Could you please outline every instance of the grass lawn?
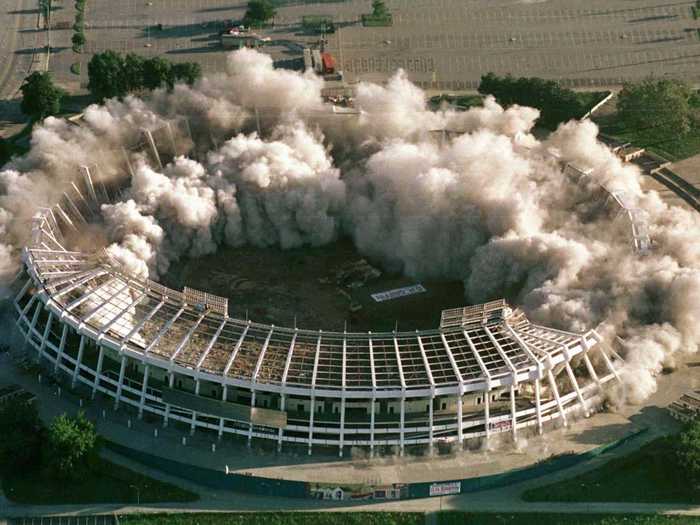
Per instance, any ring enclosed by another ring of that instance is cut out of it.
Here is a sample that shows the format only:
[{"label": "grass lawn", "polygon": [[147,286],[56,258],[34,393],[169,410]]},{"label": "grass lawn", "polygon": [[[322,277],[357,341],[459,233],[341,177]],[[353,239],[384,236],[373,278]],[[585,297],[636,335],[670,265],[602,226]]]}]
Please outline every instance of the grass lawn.
[{"label": "grass lawn", "polygon": [[[632,144],[636,146],[642,147],[671,161],[678,161],[700,153],[700,125],[696,123],[694,127],[686,134],[682,136],[672,133],[661,135],[655,130],[650,131],[644,130],[627,129],[622,123],[618,121],[616,113],[612,113],[598,119],[594,119],[599,126],[602,133]],[[700,91],[697,91],[690,99],[690,106],[698,112],[700,108]]]},{"label": "grass lawn", "polygon": [[53,480],[40,471],[16,473],[3,475],[2,486],[5,496],[14,502],[29,504],[114,503],[136,503],[136,490],[134,486],[139,488],[140,503],[171,502],[185,502],[198,500],[197,495],[173,485],[156,480],[105,460],[100,459],[88,474],[69,482]]},{"label": "grass lawn", "polygon": [[504,513],[494,514],[485,513],[477,514],[471,514],[459,512],[445,512],[439,516],[438,525],[528,525],[532,524],[543,525],[687,525],[700,524],[700,517],[650,515],[630,514],[611,515],[591,514],[565,514],[531,513],[509,514]]},{"label": "grass lawn", "polygon": [[119,523],[126,525],[272,525],[425,525],[425,515],[421,513],[356,512],[329,513],[325,512],[319,513],[299,512],[301,513],[251,513],[229,514],[181,514],[171,515],[165,514],[131,515],[119,516]]},{"label": "grass lawn", "polygon": [[667,135],[651,134],[642,130],[629,130],[622,124],[614,120],[616,114],[602,119],[598,123],[602,133],[637,146],[642,147],[671,161],[678,161],[700,153],[700,129],[696,126],[684,135],[671,134]]},{"label": "grass lawn", "polygon": [[700,493],[679,475],[672,447],[673,437],[658,438],[626,456],[612,460],[599,468],[571,479],[526,491],[523,495],[524,501],[604,502],[700,503]]}]

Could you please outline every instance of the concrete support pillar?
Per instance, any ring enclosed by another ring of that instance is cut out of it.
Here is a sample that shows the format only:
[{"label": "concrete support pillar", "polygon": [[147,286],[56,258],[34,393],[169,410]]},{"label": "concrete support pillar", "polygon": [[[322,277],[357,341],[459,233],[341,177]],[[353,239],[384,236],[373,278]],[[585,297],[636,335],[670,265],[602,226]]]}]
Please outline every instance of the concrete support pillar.
[{"label": "concrete support pillar", "polygon": [[[278,436],[277,451],[281,453],[283,438],[283,428],[280,427],[278,430]],[[280,411],[284,413],[286,406],[286,396],[283,392],[281,395],[280,404]]]},{"label": "concrete support pillar", "polygon": [[[170,414],[171,408],[170,404],[165,403],[165,407],[163,423],[163,428],[167,428],[169,421]],[[168,372],[168,385],[172,390],[174,383],[174,372]]]},{"label": "concrete support pillar", "polygon": [[343,397],[341,397],[340,412],[340,425],[339,446],[339,457],[343,457],[344,437],[345,415],[345,398],[343,392]]},{"label": "concrete support pillar", "polygon": [[487,441],[490,439],[491,432],[490,427],[490,408],[491,392],[492,391],[488,390],[484,392],[484,419],[485,437]]},{"label": "concrete support pillar", "polygon": [[146,392],[148,384],[150,365],[146,363],[144,367],[144,370],[139,403],[138,414],[138,418],[141,419],[143,415],[143,413],[145,402]]},{"label": "concrete support pillar", "polygon": [[374,454],[375,438],[375,397],[371,398],[370,411],[370,455],[372,458]]},{"label": "concrete support pillar", "polygon": [[247,438],[247,447],[250,448],[252,444],[253,431],[252,412],[256,404],[256,391],[252,389],[251,400],[251,421],[249,422],[249,426]]},{"label": "concrete support pillar", "polygon": [[[194,435],[196,427],[197,418],[197,414],[195,410],[193,410],[190,425],[190,436]],[[200,380],[197,378],[195,381],[195,395],[199,395],[200,389]]]},{"label": "concrete support pillar", "polygon": [[463,439],[464,441],[463,432],[463,398],[464,392],[461,384],[458,396],[457,411],[457,435],[460,449],[464,448],[463,447]]},{"label": "concrete support pillar", "polygon": [[115,398],[114,409],[116,410],[118,409],[121,398],[126,367],[127,357],[124,355],[121,360],[119,375],[116,394]]},{"label": "concrete support pillar", "polygon": [[566,416],[560,397],[556,382],[551,370],[547,370],[548,381],[551,388],[555,398],[564,427],[568,426]]},{"label": "concrete support pillar", "polygon": [[577,381],[569,362],[567,361],[565,368],[570,381],[576,393],[579,403],[581,406],[584,416],[586,417],[590,416],[588,407]]},{"label": "concrete support pillar", "polygon": [[402,396],[400,402],[400,455],[403,456],[404,454],[405,426],[405,391],[402,391]]},{"label": "concrete support pillar", "polygon": [[46,323],[42,337],[41,345],[38,350],[38,357],[40,360],[45,350],[51,327],[53,322],[54,316],[53,312],[49,312],[49,316]]},{"label": "concrete support pillar", "polygon": [[588,350],[583,355],[583,359],[589,374],[593,380],[597,385],[598,390],[602,393],[603,389],[602,384],[598,375],[595,370],[591,361],[588,355]]},{"label": "concrete support pillar", "polygon": [[70,326],[64,323],[59,347],[57,354],[54,368],[54,372],[57,372],[59,368],[65,348],[69,327]]},{"label": "concrete support pillar", "polygon": [[102,370],[104,355],[104,347],[100,345],[99,347],[98,358],[97,364],[95,372],[95,378],[93,383],[92,396],[93,400],[95,398],[97,390],[99,386],[100,378]]},{"label": "concrete support pillar", "polygon": [[602,348],[601,347],[600,352],[602,357],[608,368],[613,374],[617,380],[619,382],[620,382],[620,378],[617,371],[609,358]]},{"label": "concrete support pillar", "polygon": [[[512,432],[513,442],[517,441],[517,411],[515,389],[515,385],[513,382],[510,386],[510,400],[511,418]],[[513,379],[515,380],[515,376]]]},{"label": "concrete support pillar", "polygon": [[314,424],[315,408],[315,393],[312,393],[310,404],[309,432],[308,433],[308,455],[311,455],[312,451],[313,428]]},{"label": "concrete support pillar", "polygon": [[[224,418],[220,418],[219,420],[218,437],[220,439],[222,438],[224,430]],[[222,401],[226,401],[227,399],[227,385],[223,383],[222,388]]]},{"label": "concrete support pillar", "polygon": [[77,381],[78,375],[84,352],[84,348],[86,343],[86,338],[83,334],[80,340],[79,349],[74,369],[71,384],[73,389],[75,386]]},{"label": "concrete support pillar", "polygon": [[538,434],[542,436],[543,430],[542,416],[541,405],[541,382],[538,377],[535,381],[535,404],[537,423]]},{"label": "concrete support pillar", "polygon": [[25,343],[30,340],[34,332],[42,307],[41,301],[37,301],[37,305],[34,312],[30,325],[29,329],[26,334],[25,339]]},{"label": "concrete support pillar", "polygon": [[434,409],[433,404],[434,406],[435,393],[433,388],[431,393],[431,397],[429,403],[428,409],[429,425],[429,451],[431,455],[433,451],[434,433]]}]

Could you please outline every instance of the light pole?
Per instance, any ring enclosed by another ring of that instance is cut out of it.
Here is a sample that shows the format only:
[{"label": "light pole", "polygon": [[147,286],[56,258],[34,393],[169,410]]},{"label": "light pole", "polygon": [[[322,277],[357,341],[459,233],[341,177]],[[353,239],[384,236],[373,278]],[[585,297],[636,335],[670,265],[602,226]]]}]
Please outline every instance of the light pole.
[{"label": "light pole", "polygon": [[130,485],[130,488],[134,488],[136,492],[137,496],[137,505],[140,505],[140,491],[137,485]]}]

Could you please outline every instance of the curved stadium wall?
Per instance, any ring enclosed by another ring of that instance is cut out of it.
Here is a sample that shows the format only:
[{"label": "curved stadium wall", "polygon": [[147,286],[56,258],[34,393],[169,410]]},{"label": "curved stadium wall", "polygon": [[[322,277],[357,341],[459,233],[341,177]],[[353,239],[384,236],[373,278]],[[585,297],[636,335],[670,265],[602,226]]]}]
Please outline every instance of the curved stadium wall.
[{"label": "curved stadium wall", "polygon": [[15,298],[17,325],[36,356],[54,370],[67,375],[71,383],[112,398],[116,409],[121,403],[161,418],[164,425],[175,422],[220,435],[235,434],[248,441],[265,439],[279,447],[291,442],[309,448],[334,446],[341,456],[350,447],[362,447],[372,453],[418,446],[430,448],[443,443],[461,444],[508,432],[514,440],[521,431],[539,432],[556,420],[565,426],[573,411],[587,415],[599,408],[606,383],[617,378],[617,357],[594,330],[580,334],[539,326],[501,301],[443,312],[439,328],[417,332],[358,333],[282,328],[228,317],[226,300],[187,288],[182,292],[124,274],[103,252],[85,253],[66,249],[65,235],[70,229],[79,233],[88,209],[100,203],[89,176],[86,189],[77,197],[35,214],[31,242],[23,251],[23,268]]}]

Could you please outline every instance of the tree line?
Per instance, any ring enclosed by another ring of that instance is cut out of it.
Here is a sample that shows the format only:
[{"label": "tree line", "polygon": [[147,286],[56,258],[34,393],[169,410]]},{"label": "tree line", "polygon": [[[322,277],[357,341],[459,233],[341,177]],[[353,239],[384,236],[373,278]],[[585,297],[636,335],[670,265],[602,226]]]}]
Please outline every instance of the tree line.
[{"label": "tree line", "polygon": [[201,66],[197,63],[189,62],[173,63],[161,57],[145,58],[134,53],[130,53],[124,56],[111,50],[94,55],[88,64],[88,90],[100,101],[108,98],[123,97],[129,93],[146,89],[151,90],[163,87],[172,89],[175,83],[182,82],[192,85],[201,77]]},{"label": "tree line", "polygon": [[[698,107],[700,107],[700,95],[685,82],[673,79],[659,79],[649,78],[636,82],[625,83],[617,96],[617,121],[626,128],[650,135],[675,134],[681,136],[698,127]],[[574,119],[581,119],[590,109],[590,100],[575,91],[561,87],[557,82],[536,77],[526,78],[516,78],[509,75],[501,77],[491,73],[482,76],[478,90],[481,95],[491,94],[503,107],[516,104],[538,108],[541,113],[538,124],[549,129],[554,129],[561,123]]]},{"label": "tree line", "polygon": [[500,77],[491,72],[482,76],[478,90],[483,95],[492,94],[501,105],[508,106],[515,104],[538,108],[541,113],[538,124],[549,129],[554,129],[561,123],[573,119],[581,118],[587,110],[581,102],[574,91],[560,86],[557,82],[536,77],[525,78],[527,77],[516,78],[509,75]]}]

